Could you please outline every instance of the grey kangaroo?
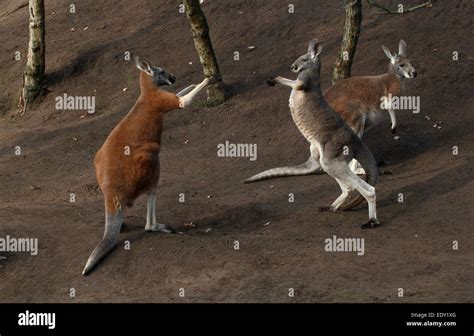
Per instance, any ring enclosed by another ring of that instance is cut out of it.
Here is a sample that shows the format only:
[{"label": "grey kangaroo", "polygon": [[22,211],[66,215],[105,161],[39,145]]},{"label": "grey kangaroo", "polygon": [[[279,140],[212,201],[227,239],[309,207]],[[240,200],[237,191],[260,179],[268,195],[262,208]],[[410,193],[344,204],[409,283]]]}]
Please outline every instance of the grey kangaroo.
[{"label": "grey kangaroo", "polygon": [[[368,202],[369,220],[362,228],[373,228],[379,225],[376,213],[376,197],[374,185],[377,179],[377,171],[376,162],[372,154],[357,135],[344,121],[341,116],[330,107],[324,98],[320,86],[320,72],[321,64],[319,58],[323,46],[316,38],[309,43],[308,52],[297,59],[291,66],[291,70],[298,74],[297,79],[292,80],[281,77],[273,78],[268,81],[269,85],[281,84],[292,88],[289,100],[289,104],[292,117],[299,130],[310,144],[311,155],[307,162],[303,164],[309,167],[320,167],[337,181],[342,191],[341,195],[329,206],[319,208],[320,211],[327,211],[348,210],[360,204],[365,198]],[[367,182],[360,178],[350,169],[349,164],[353,158],[359,161],[365,170]],[[357,190],[361,194],[355,199],[346,203],[352,190]],[[251,178],[244,182],[252,182]]]},{"label": "grey kangaroo", "polygon": [[[404,40],[400,40],[398,54],[392,52],[383,45],[382,48],[389,60],[388,72],[377,76],[356,76],[347,78],[338,82],[327,89],[323,95],[326,101],[362,139],[364,132],[383,121],[387,110],[390,116],[392,133],[395,132],[397,124],[394,110],[390,108],[386,110],[381,108],[381,97],[395,97],[403,95],[405,80],[417,77],[417,72],[406,55],[406,44]],[[293,166],[279,167],[264,171],[249,178],[247,182],[252,182],[277,177],[313,174],[321,170],[318,164],[313,167],[311,159],[303,164]],[[352,170],[357,174],[366,174],[355,159],[350,164]]]}]

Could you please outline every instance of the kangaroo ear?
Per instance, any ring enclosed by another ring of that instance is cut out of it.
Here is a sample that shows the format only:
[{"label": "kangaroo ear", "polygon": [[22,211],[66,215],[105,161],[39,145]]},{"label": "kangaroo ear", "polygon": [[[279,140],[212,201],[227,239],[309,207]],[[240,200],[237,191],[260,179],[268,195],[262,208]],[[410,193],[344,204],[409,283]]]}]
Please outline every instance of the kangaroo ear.
[{"label": "kangaroo ear", "polygon": [[387,57],[391,60],[395,57],[394,56],[390,51],[388,48],[383,45],[381,46],[383,50]]},{"label": "kangaroo ear", "polygon": [[399,45],[399,49],[398,54],[401,56],[406,57],[406,42],[402,39],[401,41],[400,39]]},{"label": "kangaroo ear", "polygon": [[153,72],[150,65],[147,61],[143,60],[140,60],[138,56],[134,56],[134,59],[136,67],[140,70],[148,74],[148,75],[152,75],[153,73]]},{"label": "kangaroo ear", "polygon": [[319,43],[317,39],[312,39],[314,40],[311,40],[308,46],[308,52],[313,60],[315,58],[321,53],[322,49],[322,43]]},{"label": "kangaroo ear", "polygon": [[316,47],[316,56],[319,56],[323,49],[323,45],[322,43],[318,43]]}]

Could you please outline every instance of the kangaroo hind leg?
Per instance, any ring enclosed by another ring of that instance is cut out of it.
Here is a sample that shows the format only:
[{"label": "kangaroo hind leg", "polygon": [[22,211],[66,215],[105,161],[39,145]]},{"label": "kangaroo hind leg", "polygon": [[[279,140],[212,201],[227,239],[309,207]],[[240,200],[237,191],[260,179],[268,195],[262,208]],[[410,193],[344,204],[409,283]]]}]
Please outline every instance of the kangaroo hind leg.
[{"label": "kangaroo hind leg", "polygon": [[156,232],[173,233],[173,230],[168,227],[167,225],[163,224],[157,222],[156,217],[156,193],[151,193],[147,195],[147,209],[146,220],[145,231],[150,232]]},{"label": "kangaroo hind leg", "polygon": [[368,204],[369,220],[366,224],[362,225],[362,229],[368,228],[372,228],[376,227],[380,225],[377,219],[376,208],[376,195],[375,188],[366,182],[358,176],[347,166],[346,167],[343,172],[338,178],[342,180],[343,183],[347,184],[350,188],[358,191],[366,200]]}]

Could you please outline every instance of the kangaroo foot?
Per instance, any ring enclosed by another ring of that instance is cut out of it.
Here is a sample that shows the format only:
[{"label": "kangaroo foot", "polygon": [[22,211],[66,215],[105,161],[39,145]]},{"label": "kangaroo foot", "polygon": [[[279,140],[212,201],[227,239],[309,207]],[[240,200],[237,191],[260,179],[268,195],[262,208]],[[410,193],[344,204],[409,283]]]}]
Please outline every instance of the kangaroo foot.
[{"label": "kangaroo foot", "polygon": [[320,206],[322,207],[318,207],[318,211],[321,212],[325,212],[334,211],[334,209],[330,206]]},{"label": "kangaroo foot", "polygon": [[361,226],[362,229],[376,228],[376,227],[380,226],[380,224],[377,219],[370,219],[367,223]]},{"label": "kangaroo foot", "polygon": [[171,228],[164,224],[156,223],[156,224],[151,226],[151,227],[144,229],[148,232],[156,232],[171,233],[175,233],[175,230]]}]

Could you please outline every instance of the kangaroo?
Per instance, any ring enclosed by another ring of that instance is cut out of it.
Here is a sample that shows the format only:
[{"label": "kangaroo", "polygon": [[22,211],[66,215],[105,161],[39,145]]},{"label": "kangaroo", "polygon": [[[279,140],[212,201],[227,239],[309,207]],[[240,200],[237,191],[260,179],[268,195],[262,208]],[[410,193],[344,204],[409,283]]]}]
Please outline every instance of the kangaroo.
[{"label": "kangaroo", "polygon": [[[319,58],[323,45],[314,38],[309,44],[307,53],[299,57],[291,66],[291,70],[298,75],[296,81],[280,77],[273,78],[268,81],[269,85],[279,84],[292,88],[289,103],[291,114],[294,122],[302,134],[310,144],[311,156],[309,160],[312,166],[320,167],[337,181],[342,191],[341,195],[328,207],[321,207],[319,211],[327,211],[348,210],[361,203],[365,198],[368,202],[369,220],[362,228],[373,228],[379,225],[376,213],[376,195],[374,186],[377,179],[377,169],[374,157],[358,136],[344,121],[341,116],[331,108],[324,98],[320,86],[320,72],[321,64]],[[367,173],[367,182],[355,174],[349,167],[349,163],[353,158],[357,159],[362,165]],[[360,194],[358,198],[346,204],[352,190],[357,190]]]},{"label": "kangaroo", "polygon": [[147,194],[147,210],[145,230],[169,233],[173,232],[167,226],[156,221],[156,194],[159,176],[159,154],[162,128],[165,114],[175,109],[188,107],[196,95],[200,91],[210,82],[206,77],[200,84],[189,86],[177,94],[170,93],[159,89],[165,85],[171,85],[176,82],[176,77],[159,67],[152,66],[147,62],[135,57],[135,65],[140,71],[140,95],[134,105],[128,113],[111,132],[102,146],[95,155],[94,163],[97,181],[105,199],[105,230],[103,238],[91,254],[83,271],[83,275],[87,274],[105,257],[112,251],[115,246],[123,221],[123,206],[131,207],[136,198],[142,194]]},{"label": "kangaroo", "polygon": [[[381,98],[390,96],[400,96],[403,92],[405,79],[417,77],[417,72],[406,55],[406,44],[404,40],[400,40],[398,54],[394,54],[386,47],[382,45],[382,49],[390,61],[387,73],[376,76],[356,76],[339,81],[324,92],[324,97],[328,104],[336,111],[361,139],[365,131],[380,123],[384,118],[384,111],[381,107]],[[300,165],[281,167],[270,169],[249,178],[244,182],[253,182],[271,178],[285,176],[306,175],[318,172],[320,168],[311,157],[306,162]],[[396,131],[397,124],[394,110],[389,107],[388,111],[390,116],[392,134]],[[350,165],[352,170],[358,174],[365,174],[363,170],[354,159]]]}]

